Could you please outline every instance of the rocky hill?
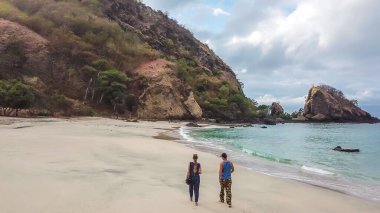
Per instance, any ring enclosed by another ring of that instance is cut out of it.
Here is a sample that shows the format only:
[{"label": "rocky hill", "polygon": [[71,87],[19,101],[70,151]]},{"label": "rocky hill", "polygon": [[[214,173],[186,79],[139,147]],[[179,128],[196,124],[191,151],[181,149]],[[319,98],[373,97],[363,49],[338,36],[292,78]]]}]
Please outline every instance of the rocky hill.
[{"label": "rocky hill", "polygon": [[[192,33],[160,11],[155,10],[135,0],[68,0],[64,1],[46,0],[0,0],[0,92],[0,108],[21,110],[30,115],[37,114],[60,115],[114,115],[152,119],[184,119],[215,118],[223,120],[245,120],[254,119],[256,112],[256,105],[243,94],[240,83],[231,69],[207,46],[195,38]],[[34,98],[23,97],[20,92],[9,87],[10,80],[33,90]],[[10,96],[15,96],[24,101],[15,102]],[[26,100],[34,102],[26,104]]]},{"label": "rocky hill", "polygon": [[330,86],[324,85],[312,87],[309,91],[305,104],[304,111],[304,115],[308,121],[329,122],[378,122],[378,118],[374,118],[367,112],[366,112],[357,106],[357,101],[353,100],[348,100],[342,92]]},{"label": "rocky hill", "polygon": [[175,20],[171,19],[164,13],[160,11],[156,11],[149,7],[148,7],[141,3],[136,3],[135,1],[115,0],[107,0],[103,9],[105,14],[112,20],[116,21],[123,29],[136,33],[142,40],[147,42],[152,47],[163,53],[166,57],[179,58],[184,58],[188,60],[194,60],[199,67],[203,68],[205,72],[221,72],[221,79],[231,81],[239,90],[240,88],[232,70],[206,45],[197,40],[190,31],[178,24]]}]

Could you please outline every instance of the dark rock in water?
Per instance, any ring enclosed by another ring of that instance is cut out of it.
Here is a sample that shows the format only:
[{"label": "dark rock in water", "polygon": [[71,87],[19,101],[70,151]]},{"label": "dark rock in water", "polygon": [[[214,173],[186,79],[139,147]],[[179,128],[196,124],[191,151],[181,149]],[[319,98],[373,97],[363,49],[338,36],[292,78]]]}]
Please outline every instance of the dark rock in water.
[{"label": "dark rock in water", "polygon": [[196,123],[191,122],[191,123],[186,124],[187,127],[202,127]]},{"label": "dark rock in water", "polygon": [[265,129],[269,127],[263,126],[260,128]]},{"label": "dark rock in water", "polygon": [[230,128],[236,128],[234,126],[230,126]]},{"label": "dark rock in water", "polygon": [[276,125],[276,121],[271,119],[264,119],[263,123],[267,125]]},{"label": "dark rock in water", "polygon": [[349,153],[354,152],[360,152],[360,150],[358,149],[343,149],[342,147],[338,146],[332,150],[335,150],[333,151],[346,152],[351,152]]}]

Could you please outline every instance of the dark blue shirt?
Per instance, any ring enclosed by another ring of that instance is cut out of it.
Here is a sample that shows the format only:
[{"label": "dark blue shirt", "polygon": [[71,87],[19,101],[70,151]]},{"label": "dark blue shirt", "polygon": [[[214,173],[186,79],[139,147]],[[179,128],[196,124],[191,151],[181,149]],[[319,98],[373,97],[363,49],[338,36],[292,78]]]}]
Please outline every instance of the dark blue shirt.
[{"label": "dark blue shirt", "polygon": [[190,175],[192,178],[193,182],[199,182],[200,180],[200,174],[199,176],[200,167],[201,167],[200,163],[197,163],[197,168],[195,174],[194,171],[194,162],[190,162]]}]

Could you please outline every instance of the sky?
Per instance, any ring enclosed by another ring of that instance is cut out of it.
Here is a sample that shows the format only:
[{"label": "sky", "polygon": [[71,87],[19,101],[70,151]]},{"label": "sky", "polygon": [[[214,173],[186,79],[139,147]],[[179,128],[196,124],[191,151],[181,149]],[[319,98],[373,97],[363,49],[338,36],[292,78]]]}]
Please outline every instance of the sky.
[{"label": "sky", "polygon": [[181,24],[193,32],[198,39],[207,44],[233,69],[237,76],[244,84],[244,91],[247,96],[256,100],[261,104],[270,104],[275,101],[280,102],[289,113],[303,107],[306,94],[313,85],[326,84],[343,91],[347,98],[358,100],[361,107],[369,112],[374,116],[380,117],[380,12],[380,0],[374,0],[202,0],[144,0],[144,3],[150,6],[154,9],[168,12],[170,17],[175,19]]}]

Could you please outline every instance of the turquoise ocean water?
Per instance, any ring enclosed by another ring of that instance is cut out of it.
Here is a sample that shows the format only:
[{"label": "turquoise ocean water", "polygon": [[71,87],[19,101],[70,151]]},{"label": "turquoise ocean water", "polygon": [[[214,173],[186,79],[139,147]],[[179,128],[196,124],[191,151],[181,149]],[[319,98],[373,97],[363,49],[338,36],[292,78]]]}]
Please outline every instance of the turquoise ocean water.
[{"label": "turquoise ocean water", "polygon": [[[188,144],[202,150],[211,152],[216,154],[224,151],[229,153],[233,160],[250,169],[273,176],[292,179],[362,197],[367,199],[380,201],[380,124],[286,124],[282,125],[270,126],[266,129],[262,129],[259,125],[253,127],[232,129],[213,126],[202,128],[189,128],[183,127],[180,131]],[[344,148],[359,148],[361,153],[342,153],[331,150],[338,145]]]}]

